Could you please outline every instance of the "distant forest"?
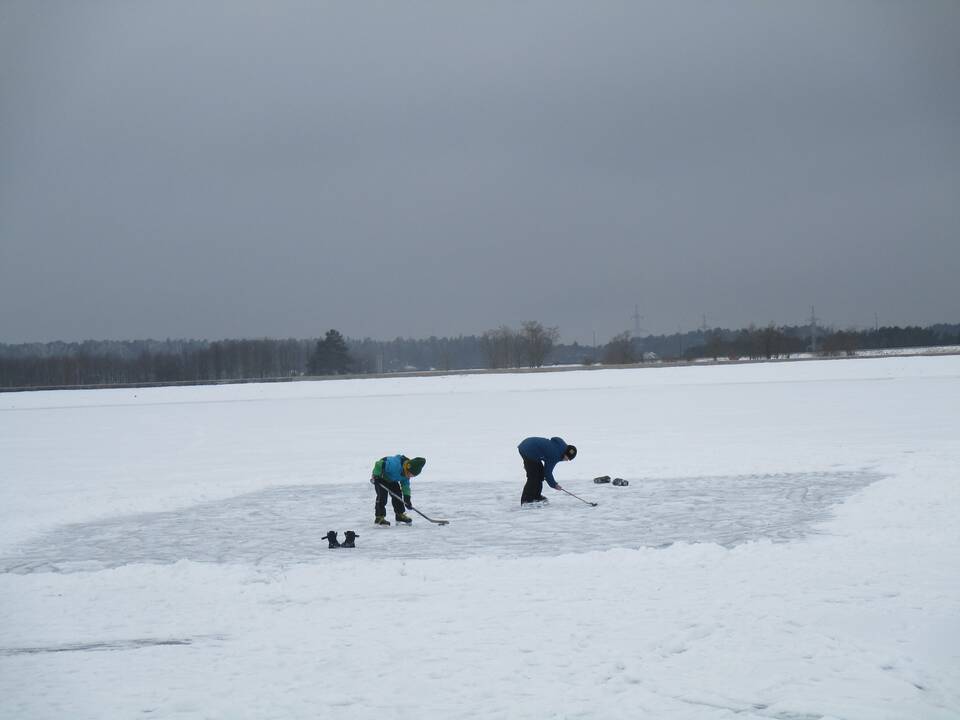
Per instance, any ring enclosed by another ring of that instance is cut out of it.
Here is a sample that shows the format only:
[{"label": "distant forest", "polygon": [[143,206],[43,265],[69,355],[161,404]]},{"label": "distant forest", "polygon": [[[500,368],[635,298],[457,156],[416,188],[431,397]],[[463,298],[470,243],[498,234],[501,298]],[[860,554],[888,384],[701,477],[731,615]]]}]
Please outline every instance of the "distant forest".
[{"label": "distant forest", "polygon": [[346,338],[336,329],[317,339],[161,340],[58,342],[11,345],[0,343],[0,388],[62,387],[160,383],[287,379],[316,376],[434,370],[495,369],[563,365],[624,364],[665,361],[763,359],[786,358],[808,352],[826,356],[851,355],[861,350],[960,345],[960,324],[919,327],[882,327],[870,330],[836,330],[806,326],[753,326],[739,330],[711,329],[664,335],[632,336],[626,331],[601,346],[558,343],[559,330],[530,320],[517,329],[502,326],[479,335],[421,339],[359,340]]}]

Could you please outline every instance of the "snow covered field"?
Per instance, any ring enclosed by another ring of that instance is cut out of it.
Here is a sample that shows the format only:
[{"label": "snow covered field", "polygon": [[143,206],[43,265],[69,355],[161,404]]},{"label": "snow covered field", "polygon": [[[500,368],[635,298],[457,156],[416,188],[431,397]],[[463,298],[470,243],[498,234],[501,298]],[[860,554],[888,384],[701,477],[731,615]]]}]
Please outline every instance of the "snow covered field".
[{"label": "snow covered field", "polygon": [[[142,389],[0,394],[0,718],[607,718],[960,719],[960,356],[764,364]],[[369,471],[376,457],[397,452],[427,457],[426,471],[412,481],[415,506],[451,524],[374,529]],[[519,509],[523,474],[516,444],[533,434],[562,436],[581,450],[576,461],[557,466],[558,482],[599,507],[548,489],[549,507]],[[358,531],[357,549],[329,550],[322,536],[330,529]],[[593,484],[600,474],[624,477],[629,487]]]}]

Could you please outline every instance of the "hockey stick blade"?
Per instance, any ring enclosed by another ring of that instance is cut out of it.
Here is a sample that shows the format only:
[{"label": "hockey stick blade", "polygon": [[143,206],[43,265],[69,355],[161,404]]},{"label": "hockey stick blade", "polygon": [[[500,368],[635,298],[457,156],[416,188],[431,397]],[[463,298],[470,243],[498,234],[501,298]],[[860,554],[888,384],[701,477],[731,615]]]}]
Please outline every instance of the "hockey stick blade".
[{"label": "hockey stick blade", "polygon": [[584,503],[594,507],[598,506],[598,503],[594,502],[588,501],[580,497],[573,493],[568,491],[564,488],[559,488],[565,493],[579,500]]},{"label": "hockey stick blade", "polygon": [[[411,509],[429,522],[443,526],[449,524],[449,520],[444,520],[434,519],[429,517],[411,505],[409,509]],[[394,498],[402,502],[403,502],[403,498],[388,488],[376,482],[371,477],[371,482],[388,493]]]}]

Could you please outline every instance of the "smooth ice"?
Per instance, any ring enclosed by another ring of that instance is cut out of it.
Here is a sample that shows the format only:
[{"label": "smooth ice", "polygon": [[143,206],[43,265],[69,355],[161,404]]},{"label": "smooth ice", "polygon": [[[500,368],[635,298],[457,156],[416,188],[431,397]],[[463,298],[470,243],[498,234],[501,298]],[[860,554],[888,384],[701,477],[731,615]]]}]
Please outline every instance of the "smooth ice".
[{"label": "smooth ice", "polygon": [[[519,507],[515,482],[465,482],[443,494],[443,505],[424,514],[433,519],[448,519],[451,525],[440,530],[412,512],[413,526],[372,527],[373,493],[366,483],[282,486],[169,512],[137,514],[56,529],[19,548],[16,555],[0,558],[0,572],[71,572],[104,569],[139,563],[169,564],[184,560],[211,563],[235,563],[264,566],[336,561],[323,537],[327,529],[354,530],[360,534],[359,551],[374,558],[459,558],[489,555],[501,557],[552,555],[619,548],[662,548],[675,543],[714,543],[726,547],[762,539],[785,542],[815,531],[817,524],[829,518],[832,506],[880,476],[867,472],[829,472],[760,476],[651,479],[632,478],[628,487],[577,484],[578,495],[598,504],[595,508],[546,486],[549,504]],[[421,493],[431,499],[428,486]]]}]

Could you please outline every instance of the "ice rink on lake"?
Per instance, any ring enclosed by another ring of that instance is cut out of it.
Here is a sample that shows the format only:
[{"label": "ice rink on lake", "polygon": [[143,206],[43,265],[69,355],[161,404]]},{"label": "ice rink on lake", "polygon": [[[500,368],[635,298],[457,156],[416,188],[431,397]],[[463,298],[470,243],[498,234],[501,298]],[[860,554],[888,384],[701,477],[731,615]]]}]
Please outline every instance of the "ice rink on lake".
[{"label": "ice rink on lake", "polygon": [[358,552],[376,558],[460,558],[484,555],[516,557],[639,547],[663,548],[675,542],[714,543],[726,547],[761,539],[788,541],[816,531],[816,524],[828,518],[831,507],[880,476],[865,472],[826,472],[752,476],[655,479],[629,478],[629,487],[603,486],[577,488],[598,505],[592,508],[568,496],[550,492],[552,505],[519,507],[516,488],[491,481],[463,483],[443,496],[443,518],[453,523],[441,532],[411,512],[416,521],[411,527],[370,528],[374,494],[368,483],[281,486],[173,511],[137,514],[57,528],[20,547],[16,555],[0,558],[0,572],[77,572],[119,567],[137,563],[168,564],[183,560],[268,566],[329,561],[325,529],[338,529],[340,539],[348,528],[362,533]]}]

